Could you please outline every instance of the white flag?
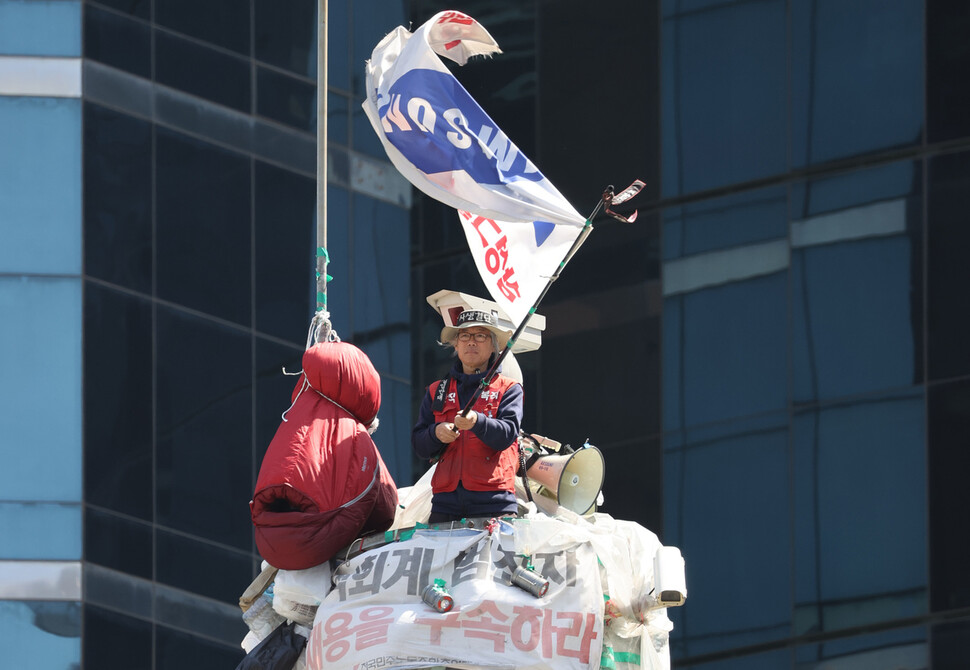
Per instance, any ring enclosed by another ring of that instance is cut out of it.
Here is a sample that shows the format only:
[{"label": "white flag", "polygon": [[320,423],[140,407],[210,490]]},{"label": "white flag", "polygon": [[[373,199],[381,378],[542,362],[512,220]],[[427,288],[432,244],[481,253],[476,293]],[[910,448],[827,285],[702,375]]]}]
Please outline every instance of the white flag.
[{"label": "white flag", "polygon": [[439,54],[463,65],[469,57],[500,52],[497,43],[477,21],[460,12],[450,11],[437,14],[412,34],[402,27],[396,28],[376,46],[366,68],[367,97],[362,106],[393,164],[412,184],[431,197],[453,207],[498,221],[526,223],[531,230],[534,221],[582,228],[585,220],[489,117],[447,69]]},{"label": "white flag", "polygon": [[504,310],[515,325],[521,324],[582,229],[539,222],[527,224],[498,221],[459,210],[459,217],[478,270],[491,296]]}]

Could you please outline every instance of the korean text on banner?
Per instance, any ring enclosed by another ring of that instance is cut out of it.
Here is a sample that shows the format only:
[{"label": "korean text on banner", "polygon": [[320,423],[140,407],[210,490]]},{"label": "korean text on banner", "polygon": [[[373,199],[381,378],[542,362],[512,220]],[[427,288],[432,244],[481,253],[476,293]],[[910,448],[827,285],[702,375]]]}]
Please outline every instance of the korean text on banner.
[{"label": "korean text on banner", "polygon": [[459,210],[459,217],[477,268],[490,294],[515,324],[521,324],[582,229],[537,222],[527,224],[498,221]]},{"label": "korean text on banner", "polygon": [[[307,670],[348,670],[371,667],[418,668],[433,666],[466,666],[530,669],[549,668],[583,670],[599,667],[604,635],[602,615],[602,583],[593,546],[586,542],[574,542],[532,557],[534,569],[551,583],[545,595],[539,598],[510,584],[511,574],[519,560],[512,532],[460,531],[418,531],[409,540],[373,550],[344,563],[335,573],[335,587],[318,609],[307,651]],[[436,612],[421,599],[422,590],[436,579],[443,579],[455,605],[449,613]]]},{"label": "korean text on banner", "polygon": [[366,68],[367,99],[361,104],[392,163],[412,184],[431,197],[457,209],[499,221],[564,225],[580,228],[586,221],[515,145],[448,71],[439,54],[463,66],[471,56],[501,52],[496,42],[480,23],[459,11],[440,12],[412,34],[403,27],[396,28],[376,46]]}]

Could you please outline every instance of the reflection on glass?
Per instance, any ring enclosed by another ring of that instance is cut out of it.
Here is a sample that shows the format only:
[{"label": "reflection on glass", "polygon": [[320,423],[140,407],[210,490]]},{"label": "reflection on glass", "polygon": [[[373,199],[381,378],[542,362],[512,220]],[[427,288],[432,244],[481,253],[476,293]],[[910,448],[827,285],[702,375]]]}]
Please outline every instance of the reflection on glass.
[{"label": "reflection on glass", "polygon": [[4,668],[63,668],[68,670],[80,668],[81,645],[80,632],[80,608],[77,602],[24,602],[0,600],[0,643]]},{"label": "reflection on glass", "polygon": [[886,3],[881,0],[862,0],[849,4],[835,0],[799,0],[792,3],[792,157],[794,165],[802,166],[871,151],[920,142],[923,122],[923,2]]},{"label": "reflection on glass", "polygon": [[840,667],[865,668],[892,668],[896,670],[923,670],[929,667],[940,667],[929,663],[929,654],[926,629],[922,627],[894,630],[868,635],[833,639],[820,644],[804,645],[797,647],[795,652],[797,667],[807,670],[823,670],[837,663]]},{"label": "reflection on glass", "polygon": [[84,228],[85,270],[87,274],[147,294],[151,293],[152,261],[151,238],[152,190],[152,132],[150,123],[97,105],[85,104],[84,111]]},{"label": "reflection on glass", "polygon": [[156,520],[160,524],[246,550],[250,549],[252,528],[248,513],[239,514],[240,509],[245,510],[251,497],[251,449],[252,373],[250,337],[245,332],[159,305],[157,309],[157,424],[156,457]]},{"label": "reflection on glass", "polygon": [[713,250],[784,238],[787,234],[787,197],[785,188],[773,187],[711,199],[667,209],[664,214],[663,245],[663,259],[667,260]]},{"label": "reflection on glass", "polygon": [[[281,3],[270,0],[255,0],[253,4],[255,40],[254,49],[257,60],[291,71],[296,74],[316,78],[316,53],[317,23],[316,10],[318,3],[313,0],[291,0]],[[329,0],[328,5],[328,43],[346,33],[346,26],[333,24],[337,14],[335,7],[338,3],[334,0]],[[338,63],[346,59],[346,48],[335,52],[332,45],[330,51]],[[329,80],[328,85],[333,86],[333,82]]]},{"label": "reflection on glass", "polygon": [[759,178],[784,171],[786,167],[787,3],[781,0],[717,5],[709,10],[681,15],[663,20],[661,63],[663,196],[671,196]]},{"label": "reflection on glass", "polygon": [[913,296],[920,276],[912,267],[914,251],[909,236],[898,235],[794,250],[792,259],[793,311],[794,390],[796,402],[808,402],[905,385],[919,381],[919,356],[917,334],[921,328],[921,312],[914,310]]},{"label": "reflection on glass", "polygon": [[927,606],[926,583],[927,558],[924,543],[913,539],[926,537],[926,492],[924,399],[920,391],[903,395],[874,398],[848,405],[797,414],[793,427],[794,460],[796,633],[830,630],[925,613]]},{"label": "reflection on glass", "polygon": [[249,325],[251,318],[251,221],[250,203],[251,183],[250,158],[183,135],[158,128],[156,144],[156,260],[158,297],[244,325]]},{"label": "reflection on glass", "polygon": [[84,464],[86,502],[149,520],[153,519],[152,482],[152,378],[152,307],[148,300],[88,282],[85,288],[84,351],[85,435]]},{"label": "reflection on glass", "polygon": [[[787,403],[788,392],[786,376],[783,372],[787,367],[787,272],[770,275],[701,290],[665,301],[663,362],[665,383],[665,408],[664,425],[666,430],[784,408]],[[674,300],[682,300],[678,307]]]},{"label": "reflection on glass", "polygon": [[84,56],[88,58],[146,79],[151,79],[151,34],[148,24],[122,16],[115,12],[109,12],[92,5],[86,5],[84,15]]},{"label": "reflection on glass", "polygon": [[251,112],[251,64],[246,60],[170,34],[156,29],[154,33],[155,43],[155,70],[154,75],[156,82],[246,113]]},{"label": "reflection on glass", "polygon": [[665,511],[664,543],[679,546],[685,558],[692,605],[671,613],[684,653],[692,656],[786,638],[790,633],[791,619],[788,431],[784,428],[784,413],[758,424],[741,427],[745,432],[729,433],[733,426],[725,426],[722,436],[698,441],[687,435],[683,447],[665,453],[664,464]]},{"label": "reflection on glass", "polygon": [[256,327],[260,332],[276,336],[292,342],[303,342],[315,305],[314,271],[316,266],[315,214],[316,188],[315,180],[257,161],[255,189],[255,283]]},{"label": "reflection on glass", "polygon": [[84,609],[84,633],[83,648],[85,668],[110,668],[115,666],[120,658],[124,660],[126,670],[152,670],[152,623],[85,603]]}]

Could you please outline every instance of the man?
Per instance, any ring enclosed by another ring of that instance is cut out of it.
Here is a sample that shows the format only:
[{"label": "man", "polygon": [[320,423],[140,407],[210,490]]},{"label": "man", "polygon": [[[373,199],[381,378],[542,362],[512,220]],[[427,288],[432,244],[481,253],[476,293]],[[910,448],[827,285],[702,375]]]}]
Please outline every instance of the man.
[{"label": "man", "polygon": [[[469,517],[512,515],[516,513],[515,478],[519,463],[517,439],[522,418],[522,386],[497,372],[485,390],[481,389],[480,383],[511,336],[497,326],[491,314],[478,310],[465,310],[458,316],[455,327],[445,326],[441,332],[441,344],[454,347],[457,360],[446,378],[430,385],[423,399],[418,420],[412,432],[412,445],[419,458],[438,459],[432,482],[432,506],[429,524]],[[460,416],[461,410],[474,395],[476,400],[467,416]]]}]

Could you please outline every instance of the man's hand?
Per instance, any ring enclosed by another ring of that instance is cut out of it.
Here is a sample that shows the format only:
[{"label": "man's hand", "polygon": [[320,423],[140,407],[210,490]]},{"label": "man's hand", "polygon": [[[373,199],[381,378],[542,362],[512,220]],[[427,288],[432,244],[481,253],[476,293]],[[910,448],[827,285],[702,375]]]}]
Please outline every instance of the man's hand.
[{"label": "man's hand", "polygon": [[435,435],[438,440],[443,443],[448,444],[454,441],[459,436],[459,432],[454,423],[443,423],[445,422],[436,424],[435,429]]},{"label": "man's hand", "polygon": [[474,410],[470,410],[467,416],[464,417],[459,414],[454,418],[454,425],[460,430],[469,430],[473,428],[477,422],[478,415]]}]

